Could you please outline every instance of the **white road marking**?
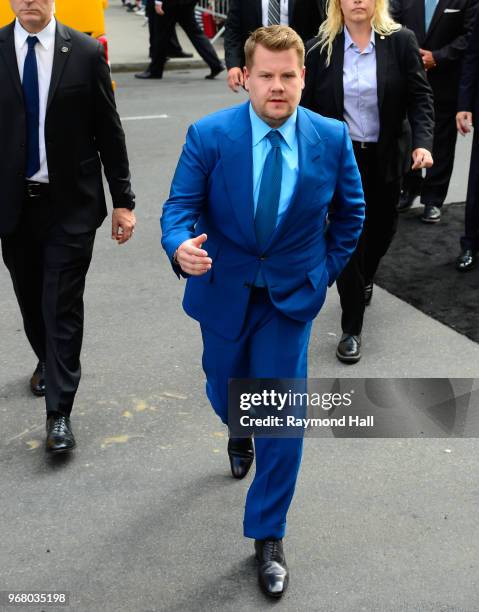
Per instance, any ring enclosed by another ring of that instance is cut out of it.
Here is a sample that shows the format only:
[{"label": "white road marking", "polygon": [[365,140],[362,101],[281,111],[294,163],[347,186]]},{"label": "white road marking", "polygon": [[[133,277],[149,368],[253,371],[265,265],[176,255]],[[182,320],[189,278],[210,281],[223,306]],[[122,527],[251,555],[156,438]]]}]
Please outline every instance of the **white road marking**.
[{"label": "white road marking", "polygon": [[160,115],[136,116],[127,117],[123,117],[122,116],[121,121],[134,121],[149,120],[162,119],[166,119],[170,117],[166,114],[162,114]]}]

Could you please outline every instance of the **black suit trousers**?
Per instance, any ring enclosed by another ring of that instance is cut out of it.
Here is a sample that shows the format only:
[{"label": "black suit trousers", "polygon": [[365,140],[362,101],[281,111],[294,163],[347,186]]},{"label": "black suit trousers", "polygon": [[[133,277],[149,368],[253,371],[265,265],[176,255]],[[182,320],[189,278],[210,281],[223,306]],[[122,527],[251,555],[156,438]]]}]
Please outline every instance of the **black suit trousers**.
[{"label": "black suit trousers", "polygon": [[221,66],[221,62],[213,46],[201,29],[196,21],[194,9],[197,1],[184,5],[168,6],[164,15],[157,20],[157,24],[154,41],[151,47],[151,55],[150,72],[157,76],[162,76],[168,53],[168,44],[172,33],[177,22],[182,27],[198,53],[207,64],[211,70],[218,70]]},{"label": "black suit trousers", "polygon": [[456,100],[443,100],[435,98],[435,113],[434,140],[432,153],[434,162],[433,166],[427,170],[423,179],[421,170],[411,171],[406,175],[403,186],[410,192],[421,196],[421,203],[442,207],[447,195],[454,164],[455,150],[457,135],[457,131],[455,118],[456,114]]},{"label": "black suit trousers", "polygon": [[479,251],[479,134],[475,131],[472,149],[468,185],[465,215],[465,234],[461,239],[461,246],[465,249],[471,249],[475,251]]},{"label": "black suit trousers", "polygon": [[71,412],[81,373],[80,356],[83,334],[83,296],[86,276],[92,256],[95,231],[77,235],[67,234],[59,225],[52,222],[49,216],[50,209],[48,196],[35,198],[26,198],[21,219],[13,234],[2,238],[2,253],[4,262],[10,273],[23,320],[26,335],[38,359],[46,362],[46,413],[59,412],[68,416]]},{"label": "black suit trousers", "polygon": [[364,295],[365,284],[373,281],[381,259],[387,251],[391,243],[397,228],[397,208],[400,192],[400,180],[385,182],[378,167],[376,148],[366,149],[361,149],[355,144],[354,148],[356,159],[361,176],[366,203],[365,220],[362,233],[359,239],[357,247],[348,263],[337,280],[337,288],[339,293],[342,311],[341,323],[343,332],[352,335],[360,335],[362,328],[365,308]]}]

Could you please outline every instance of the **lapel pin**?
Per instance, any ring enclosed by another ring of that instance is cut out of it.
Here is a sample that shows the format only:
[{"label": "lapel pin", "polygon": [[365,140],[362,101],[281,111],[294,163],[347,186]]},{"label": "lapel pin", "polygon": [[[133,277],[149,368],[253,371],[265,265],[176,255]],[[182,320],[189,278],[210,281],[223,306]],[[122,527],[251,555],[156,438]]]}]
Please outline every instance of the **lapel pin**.
[{"label": "lapel pin", "polygon": [[381,40],[384,40],[385,38],[384,34],[383,36],[382,34],[380,37]]},{"label": "lapel pin", "polygon": [[67,53],[69,50],[69,48],[65,46],[61,47],[61,52],[63,53]]}]

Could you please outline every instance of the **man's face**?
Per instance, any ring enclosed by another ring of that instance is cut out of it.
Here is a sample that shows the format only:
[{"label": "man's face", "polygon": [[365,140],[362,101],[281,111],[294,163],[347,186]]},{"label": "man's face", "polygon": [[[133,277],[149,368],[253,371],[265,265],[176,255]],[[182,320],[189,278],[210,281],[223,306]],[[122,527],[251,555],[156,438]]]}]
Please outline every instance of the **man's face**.
[{"label": "man's face", "polygon": [[281,126],[294,112],[299,103],[301,96],[301,92],[304,87],[304,77],[305,69],[299,65],[298,55],[295,49],[279,51],[271,51],[258,44],[255,49],[252,67],[244,69],[245,81],[245,87],[248,91],[252,105],[257,115],[273,128]]},{"label": "man's face", "polygon": [[345,22],[355,23],[370,22],[374,14],[375,8],[375,0],[341,0],[341,10],[342,10]]},{"label": "man's face", "polygon": [[54,0],[9,0],[13,11],[24,28],[28,31],[33,33],[41,31],[50,21],[53,13]]}]

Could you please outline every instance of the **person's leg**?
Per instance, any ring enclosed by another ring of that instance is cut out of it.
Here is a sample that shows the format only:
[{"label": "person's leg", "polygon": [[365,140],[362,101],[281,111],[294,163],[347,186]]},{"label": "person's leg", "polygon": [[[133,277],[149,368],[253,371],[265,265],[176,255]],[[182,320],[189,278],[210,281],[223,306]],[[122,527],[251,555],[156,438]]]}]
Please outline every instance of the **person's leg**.
[{"label": "person's leg", "polygon": [[465,233],[461,240],[461,247],[475,252],[479,251],[479,135],[474,133],[474,138],[471,155],[466,203],[465,214]]},{"label": "person's leg", "polygon": [[211,69],[212,73],[217,73],[223,69],[223,65],[211,43],[199,26],[195,18],[194,9],[196,1],[178,8],[178,22],[185,32],[198,53]]},{"label": "person's leg", "polygon": [[81,376],[80,357],[83,335],[83,298],[86,276],[92,256],[95,232],[78,235],[69,235],[57,226],[44,237],[44,281],[42,303],[42,309],[46,333],[46,395],[47,413],[59,413],[69,417]]}]

